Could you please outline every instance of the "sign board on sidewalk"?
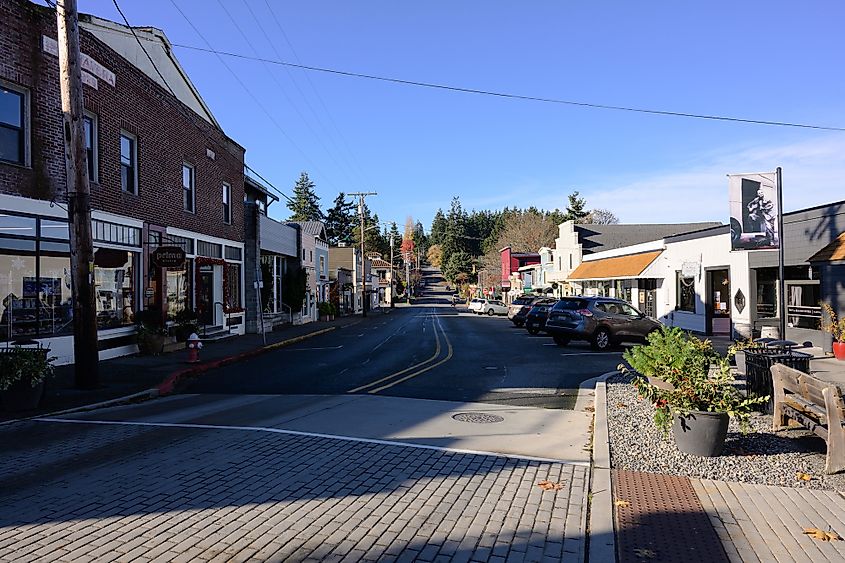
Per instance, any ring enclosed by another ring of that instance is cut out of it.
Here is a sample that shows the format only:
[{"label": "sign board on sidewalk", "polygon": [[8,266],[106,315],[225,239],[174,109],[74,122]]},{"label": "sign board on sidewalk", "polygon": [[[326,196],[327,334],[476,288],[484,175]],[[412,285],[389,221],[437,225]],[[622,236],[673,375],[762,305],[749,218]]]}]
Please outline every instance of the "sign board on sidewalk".
[{"label": "sign board on sidewalk", "polygon": [[180,268],[184,267],[186,257],[185,252],[182,248],[174,246],[163,246],[158,248],[151,253],[151,261],[157,266],[163,268]]}]

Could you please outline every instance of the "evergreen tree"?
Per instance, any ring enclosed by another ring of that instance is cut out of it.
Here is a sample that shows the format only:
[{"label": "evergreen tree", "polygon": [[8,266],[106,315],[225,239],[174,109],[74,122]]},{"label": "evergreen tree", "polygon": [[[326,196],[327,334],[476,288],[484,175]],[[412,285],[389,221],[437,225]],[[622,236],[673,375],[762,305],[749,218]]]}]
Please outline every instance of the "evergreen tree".
[{"label": "evergreen tree", "polygon": [[586,208],[586,199],[579,197],[580,193],[576,191],[568,196],[569,203],[568,203],[566,211],[566,220],[572,220],[576,223],[581,223],[590,214]]},{"label": "evergreen tree", "polygon": [[446,219],[442,209],[438,209],[432,221],[429,238],[431,243],[439,245],[443,243],[443,239],[446,227]]},{"label": "evergreen tree", "polygon": [[293,212],[289,220],[294,221],[319,221],[323,219],[323,215],[319,205],[319,197],[316,195],[314,182],[310,179],[307,173],[303,171],[295,184],[293,191],[293,199],[287,203],[287,207]]},{"label": "evergreen tree", "polygon": [[326,231],[329,244],[335,246],[341,242],[351,242],[356,224],[356,217],[354,213],[355,205],[353,202],[347,202],[344,193],[340,192],[333,202],[333,206],[326,215],[325,220]]},{"label": "evergreen tree", "polygon": [[391,238],[393,239],[394,249],[395,252],[398,252],[398,250],[401,246],[402,242],[402,237],[395,222],[392,222],[387,238],[389,243]]}]

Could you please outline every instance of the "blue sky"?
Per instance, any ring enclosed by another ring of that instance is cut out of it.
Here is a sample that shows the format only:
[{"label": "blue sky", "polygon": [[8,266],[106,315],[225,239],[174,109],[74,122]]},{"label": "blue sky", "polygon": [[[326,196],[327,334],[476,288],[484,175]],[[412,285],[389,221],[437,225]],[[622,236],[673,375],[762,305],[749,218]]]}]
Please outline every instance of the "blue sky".
[{"label": "blue sky", "polygon": [[[326,208],[339,191],[378,191],[368,203],[381,219],[403,223],[408,214],[428,225],[437,207],[447,208],[452,196],[459,195],[468,210],[512,206],[565,207],[567,194],[578,189],[591,207],[609,208],[625,222],[727,220],[727,174],[784,169],[784,208],[789,210],[845,199],[845,133],[665,117],[456,93],[311,72],[237,59],[225,60],[272,116],[271,120],[212,54],[176,48],[177,56],[226,132],[247,148],[247,162],[288,194],[300,171],[309,171]],[[845,127],[845,74],[843,70],[845,4],[836,1],[660,2],[463,1],[453,2],[225,0],[225,6],[252,44],[246,42],[217,0],[174,0],[216,49],[306,64],[374,75],[526,95],[622,106]],[[168,0],[121,1],[131,25],[162,28],[173,43],[205,45]],[[81,11],[121,21],[110,0],[80,0]],[[286,219],[287,209],[280,203],[271,215]]]}]

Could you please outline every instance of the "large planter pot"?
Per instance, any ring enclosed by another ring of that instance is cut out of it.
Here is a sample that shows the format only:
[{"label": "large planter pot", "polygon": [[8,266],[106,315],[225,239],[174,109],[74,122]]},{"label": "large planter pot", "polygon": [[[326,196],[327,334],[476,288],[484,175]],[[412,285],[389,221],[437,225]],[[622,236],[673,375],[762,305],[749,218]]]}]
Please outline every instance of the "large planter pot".
[{"label": "large planter pot", "polygon": [[716,413],[700,411],[692,411],[684,415],[673,413],[674,419],[672,430],[676,444],[682,452],[704,457],[714,457],[721,454],[726,437],[730,416],[726,413]]},{"label": "large planter pot", "polygon": [[140,353],[146,355],[158,355],[162,352],[166,338],[164,335],[154,334],[144,334],[138,336],[138,345]]},{"label": "large planter pot", "polygon": [[9,412],[16,412],[27,411],[35,409],[39,406],[44,390],[44,383],[43,381],[33,387],[28,377],[27,379],[18,381],[8,389],[0,393],[0,402],[4,411]]},{"label": "large planter pot", "polygon": [[834,342],[832,346],[834,355],[836,359],[841,361],[845,361],[845,342]]}]

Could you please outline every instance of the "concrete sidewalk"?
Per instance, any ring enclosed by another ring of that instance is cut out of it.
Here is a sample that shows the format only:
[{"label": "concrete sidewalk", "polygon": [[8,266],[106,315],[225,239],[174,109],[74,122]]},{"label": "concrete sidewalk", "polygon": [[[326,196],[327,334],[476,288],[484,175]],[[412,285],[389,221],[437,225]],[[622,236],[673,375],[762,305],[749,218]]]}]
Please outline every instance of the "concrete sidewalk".
[{"label": "concrete sidewalk", "polygon": [[[170,392],[180,377],[202,372],[220,365],[266,351],[261,335],[247,334],[205,344],[200,354],[201,363],[187,364],[188,351],[183,350],[157,355],[132,355],[101,361],[99,365],[100,387],[88,391],[74,388],[74,365],[58,366],[54,377],[46,382],[45,394],[40,407],[36,410],[12,413],[0,411],[0,422],[60,411],[108,401],[155,389],[165,383],[164,393]],[[266,334],[268,349],[363,321],[360,316],[342,318],[327,322],[317,322],[285,327]]]}]

